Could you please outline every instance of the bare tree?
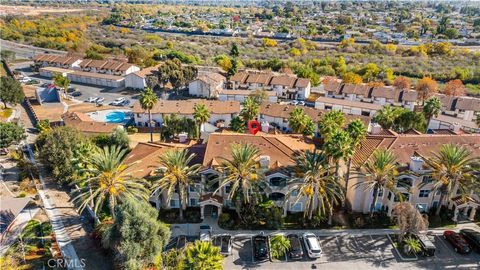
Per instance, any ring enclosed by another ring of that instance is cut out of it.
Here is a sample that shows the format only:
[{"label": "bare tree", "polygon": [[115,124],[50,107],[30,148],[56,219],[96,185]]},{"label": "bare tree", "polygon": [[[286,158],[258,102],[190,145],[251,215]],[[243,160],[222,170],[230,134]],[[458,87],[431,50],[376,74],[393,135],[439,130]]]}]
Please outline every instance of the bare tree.
[{"label": "bare tree", "polygon": [[399,239],[400,243],[405,235],[405,234],[409,233],[414,234],[418,234],[419,232],[427,230],[429,225],[428,221],[428,217],[426,215],[422,215],[413,205],[407,202],[401,202],[396,205],[393,210],[393,214],[396,219],[396,222],[400,230]]}]

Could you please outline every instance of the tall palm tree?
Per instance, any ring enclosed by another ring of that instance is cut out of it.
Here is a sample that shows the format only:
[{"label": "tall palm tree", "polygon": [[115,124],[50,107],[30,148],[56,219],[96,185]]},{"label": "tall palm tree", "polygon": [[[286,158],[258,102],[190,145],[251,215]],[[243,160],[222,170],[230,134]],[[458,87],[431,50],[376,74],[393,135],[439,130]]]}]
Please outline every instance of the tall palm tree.
[{"label": "tall palm tree", "polygon": [[328,112],[323,115],[322,116],[318,123],[318,130],[321,135],[324,139],[325,141],[329,139],[335,130],[342,128],[344,125],[346,120],[344,115],[341,111],[333,110]]},{"label": "tall palm tree", "polygon": [[200,132],[201,126],[202,125],[208,121],[210,117],[210,112],[206,107],[204,104],[197,104],[194,106],[194,110],[193,117],[197,125],[197,133],[198,137],[200,136]]},{"label": "tall palm tree", "polygon": [[376,122],[385,129],[389,129],[393,126],[398,115],[399,110],[398,110],[392,106],[388,105],[386,106],[385,106],[380,110],[376,113],[373,119]]},{"label": "tall palm tree", "polygon": [[287,195],[287,199],[291,197],[293,191],[297,191],[298,193],[295,203],[303,197],[307,198],[306,204],[304,210],[304,216],[311,219],[315,210],[319,215],[323,215],[328,211],[330,215],[332,215],[333,209],[333,204],[342,202],[344,195],[341,187],[335,179],[333,170],[335,169],[329,165],[328,159],[323,152],[313,151],[314,152],[307,151],[296,159],[296,163],[297,177],[292,180],[293,186]]},{"label": "tall palm tree", "polygon": [[89,164],[86,169],[86,177],[76,181],[81,187],[79,190],[74,192],[74,197],[73,201],[79,201],[80,205],[79,210],[81,211],[92,201],[94,201],[94,212],[97,213],[107,199],[112,219],[115,220],[114,206],[120,201],[130,197],[137,199],[148,200],[148,190],[144,187],[148,185],[145,180],[136,178],[132,176],[132,171],[129,170],[133,164],[123,164],[128,151],[119,146],[110,146],[99,150],[92,154],[87,163]]},{"label": "tall palm tree", "polygon": [[159,157],[160,165],[165,168],[158,169],[160,178],[154,182],[152,189],[154,191],[159,190],[162,192],[166,191],[167,199],[167,203],[170,202],[175,192],[177,192],[179,197],[179,216],[180,220],[183,220],[183,208],[188,202],[187,190],[189,185],[193,184],[193,179],[197,174],[200,168],[200,164],[191,165],[192,161],[196,155],[194,153],[189,154],[187,149],[183,149],[175,148],[164,153]]},{"label": "tall palm tree", "polygon": [[211,242],[199,241],[195,241],[194,243],[188,246],[185,251],[185,256],[184,261],[185,269],[206,270],[222,270],[224,257],[220,253],[219,247],[215,247]]},{"label": "tall palm tree", "polygon": [[[352,158],[355,152],[361,141],[365,139],[367,133],[367,129],[364,124],[360,119],[355,119],[347,125],[346,131],[349,135],[351,140],[351,150],[353,151],[348,152],[347,159],[348,157],[347,166],[347,170],[345,176],[345,195],[348,191],[348,184],[350,176]],[[344,208],[347,209],[347,200],[345,200]]]},{"label": "tall palm tree", "polygon": [[396,189],[397,180],[396,179],[399,174],[397,167],[397,161],[395,155],[390,151],[383,149],[376,149],[372,156],[361,169],[360,175],[364,177],[363,181],[356,183],[354,187],[363,186],[366,191],[370,191],[373,190],[373,200],[370,206],[370,214],[372,217],[378,198],[378,194],[381,189],[392,192],[402,200],[402,197]]},{"label": "tall palm tree", "polygon": [[342,159],[345,160],[353,154],[352,140],[349,134],[345,131],[341,129],[337,129],[332,132],[332,134],[329,139],[325,142],[324,147],[325,153],[332,161],[335,165],[335,178],[339,181],[339,172],[340,162]]},{"label": "tall palm tree", "polygon": [[435,181],[433,191],[440,191],[441,193],[438,207],[436,211],[437,216],[440,214],[441,208],[446,198],[451,199],[452,195],[454,195],[454,192],[458,187],[460,194],[467,195],[467,189],[475,178],[474,169],[475,171],[475,164],[480,159],[477,157],[471,157],[471,153],[467,148],[453,144],[446,144],[441,147],[439,153],[432,153],[432,157],[425,159],[425,161],[431,168],[431,177]]},{"label": "tall palm tree", "polygon": [[147,110],[149,115],[149,119],[150,137],[150,141],[153,142],[152,118],[152,116],[151,111],[157,102],[158,98],[156,94],[154,93],[152,89],[147,87],[141,94],[140,97],[139,101],[141,106],[143,110]]},{"label": "tall palm tree", "polygon": [[308,136],[309,135],[313,135],[315,126],[313,121],[304,111],[301,107],[296,107],[289,115],[289,127],[291,128],[294,133],[300,133]]},{"label": "tall palm tree", "polygon": [[240,219],[241,217],[240,211],[243,205],[251,202],[253,190],[262,178],[259,161],[260,151],[257,147],[251,144],[231,144],[231,159],[224,159],[219,167],[219,171],[225,175],[220,178],[220,182],[219,187],[215,190],[214,194],[216,193],[224,187],[230,184],[230,192],[228,195],[228,199],[235,202],[236,211]]},{"label": "tall palm tree", "polygon": [[433,116],[437,117],[440,114],[441,110],[442,104],[440,100],[437,96],[433,96],[426,101],[424,106],[423,108],[423,112],[427,121],[427,131],[431,120]]},{"label": "tall palm tree", "polygon": [[247,97],[244,102],[243,105],[243,107],[240,113],[240,115],[245,122],[247,122],[256,118],[259,112],[259,104],[254,101],[256,100],[252,97]]}]

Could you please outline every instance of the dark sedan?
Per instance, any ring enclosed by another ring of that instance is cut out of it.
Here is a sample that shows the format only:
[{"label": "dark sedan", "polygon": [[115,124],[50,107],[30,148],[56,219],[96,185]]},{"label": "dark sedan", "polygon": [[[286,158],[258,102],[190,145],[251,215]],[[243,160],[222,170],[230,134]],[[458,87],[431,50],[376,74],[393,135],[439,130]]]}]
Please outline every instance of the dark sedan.
[{"label": "dark sedan", "polygon": [[261,235],[257,235],[252,238],[254,255],[255,260],[259,261],[263,261],[268,259],[268,257],[267,236]]},{"label": "dark sedan", "polygon": [[303,258],[303,250],[299,235],[294,234],[291,234],[287,236],[287,238],[290,242],[290,248],[288,254],[290,258],[294,260],[301,259]]},{"label": "dark sedan", "polygon": [[469,244],[473,250],[474,250],[478,253],[480,253],[480,232],[470,229],[463,229],[459,231],[461,232],[460,233],[463,237]]},{"label": "dark sedan", "polygon": [[448,230],[443,233],[444,237],[453,247],[456,253],[467,254],[471,252],[471,249],[469,245],[463,237],[459,234],[453,231]]}]

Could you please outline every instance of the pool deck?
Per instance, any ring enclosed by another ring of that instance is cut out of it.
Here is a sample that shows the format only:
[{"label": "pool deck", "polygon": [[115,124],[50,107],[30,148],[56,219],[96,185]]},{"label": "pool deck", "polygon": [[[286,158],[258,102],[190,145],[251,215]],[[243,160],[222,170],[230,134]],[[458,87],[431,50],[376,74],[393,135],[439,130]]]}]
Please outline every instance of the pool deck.
[{"label": "pool deck", "polygon": [[108,110],[104,110],[87,113],[87,114],[93,121],[100,122],[107,122],[106,119],[106,117],[109,113],[114,112],[122,112],[126,114],[124,121],[120,122],[117,123],[120,124],[126,124],[132,117],[128,116],[131,114],[131,110],[114,109],[110,109]]}]

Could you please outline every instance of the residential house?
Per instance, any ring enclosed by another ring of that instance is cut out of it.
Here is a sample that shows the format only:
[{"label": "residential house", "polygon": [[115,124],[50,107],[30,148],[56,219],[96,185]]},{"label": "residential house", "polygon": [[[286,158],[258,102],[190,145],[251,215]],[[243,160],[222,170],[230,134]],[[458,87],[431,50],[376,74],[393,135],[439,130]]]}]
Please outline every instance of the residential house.
[{"label": "residential house", "polygon": [[57,67],[66,69],[78,67],[82,60],[82,58],[74,55],[62,55],[42,54],[38,54],[33,57],[34,64],[37,68],[46,67]]},{"label": "residential house", "polygon": [[345,99],[332,98],[328,97],[318,97],[315,102],[315,108],[322,110],[338,110],[343,112],[347,114],[356,115],[368,116],[373,117],[377,111],[381,109],[383,105],[373,103],[357,101],[353,101]]},{"label": "residential house", "polygon": [[[220,91],[218,95],[218,100],[225,101],[238,101],[242,104],[244,102],[246,98],[252,95],[252,91],[250,90],[231,90],[225,89],[221,91]],[[273,91],[265,91],[268,100],[267,101],[271,103],[276,103],[278,100],[277,93]]]},{"label": "residential house", "polygon": [[145,89],[148,85],[146,79],[147,77],[152,75],[157,71],[159,66],[158,65],[156,66],[150,67],[142,69],[142,70],[130,73],[125,76],[125,86],[128,88],[137,89],[141,89],[141,90]]},{"label": "residential house", "polygon": [[189,94],[193,96],[199,97],[212,98],[218,98],[220,93],[224,87],[225,82],[226,78],[218,73],[212,72],[201,72],[197,77],[197,78],[189,83]]},{"label": "residential house", "polygon": [[62,120],[64,125],[74,128],[88,135],[110,134],[119,128],[121,129],[124,128],[120,125],[112,123],[100,122],[93,121],[89,116],[83,113],[79,112],[67,112],[62,115]]},{"label": "residential house", "polygon": [[[407,174],[399,176],[396,187],[403,196],[404,201],[411,203],[422,212],[426,212],[433,208],[439,207],[440,193],[433,191],[434,181],[428,173],[430,169],[424,161],[439,150],[441,146],[447,143],[453,143],[465,147],[472,152],[472,156],[480,156],[480,135],[476,134],[463,134],[459,135],[450,133],[446,134],[419,134],[414,132],[407,134],[398,134],[392,131],[388,131],[377,135],[369,135],[360,145],[356,151],[352,159],[352,167],[354,171],[358,171],[361,167],[372,155],[376,149],[385,149],[394,153],[401,171],[407,172]],[[370,212],[370,207],[373,200],[373,191],[366,188],[361,184],[365,179],[361,176],[349,181],[347,196],[353,211],[366,213]],[[400,201],[400,197],[386,190],[380,190],[377,203],[374,207],[377,210],[384,210],[390,216],[395,205]],[[475,201],[459,204],[458,198],[455,190],[453,200],[448,202],[447,205],[457,207],[456,211],[463,211],[469,219],[473,217],[478,206],[478,196],[474,195]]]},{"label": "residential house", "polygon": [[[161,126],[163,122],[163,116],[175,114],[181,117],[184,116],[193,119],[194,108],[196,104],[204,104],[210,112],[210,118],[207,123],[218,126],[228,126],[232,118],[240,113],[240,102],[236,101],[222,101],[212,100],[191,99],[187,100],[159,100],[151,110],[152,116],[152,120],[156,123],[155,126]],[[148,112],[142,109],[139,102],[136,102],[133,107],[132,111],[134,115],[135,124],[138,126],[148,126],[149,116]]]},{"label": "residential house", "polygon": [[246,82],[248,89],[253,90],[265,88],[267,88],[273,76],[271,73],[251,73],[253,74],[249,74],[246,80]]}]

